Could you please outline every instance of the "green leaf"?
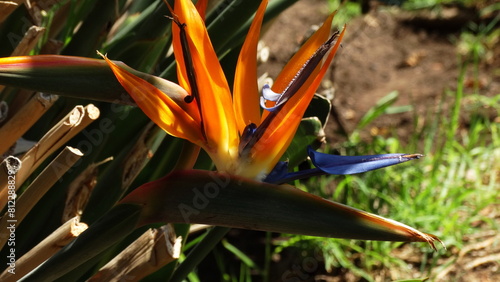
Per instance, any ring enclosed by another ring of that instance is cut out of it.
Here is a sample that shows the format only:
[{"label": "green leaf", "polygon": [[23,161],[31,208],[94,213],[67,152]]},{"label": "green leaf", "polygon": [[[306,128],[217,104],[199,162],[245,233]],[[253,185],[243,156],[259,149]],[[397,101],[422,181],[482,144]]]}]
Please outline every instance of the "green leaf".
[{"label": "green leaf", "polygon": [[[234,40],[234,36],[241,26],[245,24],[248,20],[252,18],[260,3],[260,1],[229,1],[222,1],[207,17],[207,28],[212,43],[213,42],[215,51],[220,54],[222,50],[229,50],[224,45],[230,41]],[[240,39],[243,40],[245,36],[241,36]]]},{"label": "green leaf", "polygon": [[323,127],[325,127],[328,120],[331,109],[331,101],[326,98],[320,95],[316,94],[315,94],[308,107],[304,115],[304,117],[317,117],[320,121]]},{"label": "green leaf", "polygon": [[126,196],[120,203],[137,204],[142,206],[141,225],[160,222],[181,223],[196,223],[239,228],[327,237],[392,241],[418,241],[431,243],[438,239],[432,235],[425,234],[402,224],[309,194],[289,185],[274,185],[223,173],[201,170],[174,171],[164,178],[143,185]]},{"label": "green leaf", "polygon": [[98,49],[101,44],[105,39],[106,34],[109,23],[115,20],[118,1],[96,1],[92,10],[82,22],[77,32],[72,37],[69,43],[62,52],[63,55],[86,56],[96,57],[95,49]]},{"label": "green leaf", "polygon": [[225,239],[224,238],[221,242],[224,247],[229,251],[232,253],[239,259],[249,267],[251,268],[258,269],[258,267],[253,260],[249,257],[242,251],[240,250],[235,246],[231,244]]},{"label": "green leaf", "polygon": [[140,170],[149,160],[146,154],[154,154],[166,133],[153,124],[148,124],[142,131],[138,132],[133,141],[122,147],[122,152],[115,157],[113,162],[105,168],[90,197],[82,216],[82,221],[89,223],[93,223],[98,218],[107,211],[120,199],[121,199]]},{"label": "green leaf", "polygon": [[399,95],[397,91],[393,91],[388,94],[382,98],[369,110],[367,112],[362,118],[358,124],[357,126],[357,130],[361,130],[362,129],[376,118],[385,113],[386,109],[390,107],[391,105],[395,103]]},{"label": "green leaf", "polygon": [[[213,32],[218,32],[223,34],[228,38],[223,41],[224,45],[220,47],[216,46],[216,50],[229,50],[243,43],[253,18],[249,18],[243,23],[239,25],[237,30],[231,35],[224,33],[224,27],[222,24],[222,28]],[[293,4],[299,0],[275,0],[273,1],[269,1],[266,11],[264,19],[264,24],[265,24],[285,10]],[[241,1],[240,3],[252,2],[254,1]],[[210,35],[212,35],[211,29],[209,31]],[[208,28],[212,28],[211,24]],[[257,7],[256,5],[254,11],[255,11]],[[238,6],[243,6],[242,4]]]},{"label": "green leaf", "polygon": [[[39,56],[29,56],[0,58],[0,84],[56,94],[93,100],[133,105],[135,104],[120,84],[106,62],[102,60],[79,57],[62,56],[54,55],[43,55]],[[167,80],[151,75],[137,71],[120,62],[116,62],[128,71],[146,80],[174,99],[179,99],[185,91],[180,86]]]},{"label": "green leaf", "polygon": [[188,170],[174,172],[159,180],[145,184],[130,193],[116,206],[70,244],[25,277],[20,281],[51,281],[69,272],[120,240],[137,228],[148,224],[168,222],[173,223],[197,223],[239,228],[327,237],[395,241],[414,241],[427,242],[434,248],[433,242],[440,239],[432,235],[426,234],[399,223],[315,196],[288,185],[274,185],[227,174],[203,170]]},{"label": "green leaf", "polygon": [[318,148],[324,136],[322,125],[319,119],[315,117],[308,118],[304,118],[301,122],[293,139],[290,145],[285,153],[281,159],[283,161],[289,161],[289,167],[291,168],[296,166],[306,159],[308,155],[306,148],[310,145],[315,145],[314,148]]},{"label": "green leaf", "polygon": [[393,282],[423,282],[428,280],[430,278],[419,278],[417,279],[401,280],[396,280]]}]

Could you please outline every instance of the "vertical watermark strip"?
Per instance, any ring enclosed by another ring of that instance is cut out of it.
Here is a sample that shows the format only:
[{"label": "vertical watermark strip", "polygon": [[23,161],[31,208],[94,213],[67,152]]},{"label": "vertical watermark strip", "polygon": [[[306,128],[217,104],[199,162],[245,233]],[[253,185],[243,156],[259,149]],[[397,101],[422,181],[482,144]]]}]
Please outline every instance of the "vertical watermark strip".
[{"label": "vertical watermark strip", "polygon": [[16,191],[16,175],[21,167],[21,161],[17,158],[12,156],[8,156],[4,161],[2,165],[6,171],[7,183],[7,211],[5,215],[7,225],[6,226],[6,230],[0,230],[1,234],[2,240],[6,239],[8,248],[7,263],[7,271],[11,274],[15,274],[16,268],[16,229],[17,225],[16,210],[16,200],[17,196]]}]

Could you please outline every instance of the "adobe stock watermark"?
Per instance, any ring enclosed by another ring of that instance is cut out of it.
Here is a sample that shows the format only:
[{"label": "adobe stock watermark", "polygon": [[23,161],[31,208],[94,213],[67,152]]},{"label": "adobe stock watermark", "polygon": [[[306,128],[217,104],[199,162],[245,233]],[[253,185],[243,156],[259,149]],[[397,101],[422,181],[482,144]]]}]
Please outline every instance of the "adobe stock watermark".
[{"label": "adobe stock watermark", "polygon": [[7,261],[7,272],[11,274],[15,274],[17,257],[16,254],[16,230],[17,226],[16,211],[16,174],[19,170],[21,166],[21,161],[13,156],[6,158],[7,178],[7,187],[8,191],[7,196],[7,210],[4,216],[7,217],[7,221],[6,234],[1,236],[7,236],[8,238],[6,243],[8,248]]},{"label": "adobe stock watermark", "polygon": [[180,212],[185,223],[190,223],[190,216],[197,215],[210,204],[210,200],[216,198],[220,194],[221,190],[227,187],[230,182],[230,177],[226,175],[213,172],[208,173],[213,181],[208,182],[202,187],[196,187],[192,188],[193,196],[191,203],[181,203],[177,206]]}]

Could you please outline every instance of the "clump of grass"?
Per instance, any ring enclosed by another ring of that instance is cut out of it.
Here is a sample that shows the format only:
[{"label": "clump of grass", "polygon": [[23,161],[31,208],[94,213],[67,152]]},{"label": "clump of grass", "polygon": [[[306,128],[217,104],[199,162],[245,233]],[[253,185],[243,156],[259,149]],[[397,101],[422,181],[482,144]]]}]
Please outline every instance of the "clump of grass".
[{"label": "clump of grass", "polygon": [[[456,91],[445,91],[438,105],[424,116],[414,116],[414,132],[408,143],[403,144],[397,138],[376,136],[369,142],[364,142],[359,134],[369,123],[380,115],[412,110],[411,106],[397,108],[392,106],[397,97],[397,93],[391,93],[384,97],[361,120],[356,129],[349,137],[349,141],[340,146],[342,155],[378,154],[400,152],[421,153],[426,156],[419,161],[358,175],[342,176],[326,176],[297,186],[328,199],[391,218],[439,236],[449,248],[435,252],[423,245],[370,241],[362,242],[354,240],[330,239],[294,235],[278,243],[275,254],[279,254],[289,247],[298,248],[307,256],[319,249],[322,256],[319,260],[329,272],[341,273],[348,272],[368,281],[422,277],[434,277],[455,262],[461,249],[467,244],[468,237],[486,230],[499,230],[498,222],[489,217],[486,211],[498,203],[500,159],[500,95],[488,96],[481,94],[479,68],[480,64],[490,64],[492,56],[492,43],[498,42],[500,33],[493,28],[500,18],[496,17],[489,25],[473,25],[462,33],[456,43],[462,66],[458,75]],[[414,9],[418,6],[436,6],[446,1],[410,1],[405,8]],[[473,70],[472,87],[467,74],[468,68]]]},{"label": "clump of grass", "polygon": [[[469,100],[473,100],[475,108],[464,108],[464,72],[462,72],[455,92],[446,92],[435,113],[429,115],[429,122],[417,132],[408,144],[404,145],[395,138],[375,137],[371,143],[348,142],[342,146],[345,151],[341,154],[352,155],[390,153],[398,151],[413,153],[416,148],[423,148],[425,157],[419,161],[408,164],[386,168],[382,171],[377,171],[342,177],[326,176],[321,179],[305,183],[302,187],[323,197],[394,219],[440,236],[449,249],[464,247],[464,237],[484,229],[497,229],[496,223],[480,212],[497,202],[500,162],[500,124],[474,113],[483,107],[494,107],[498,114],[500,110],[500,104],[491,102],[499,97],[487,98],[475,93],[465,96]],[[373,273],[377,272],[391,279],[411,278],[416,269],[420,277],[430,276],[432,268],[437,267],[439,257],[453,256],[453,252],[444,250],[434,254],[428,246],[385,242],[361,242],[353,240],[327,239],[304,236],[294,236],[289,240],[284,242],[276,249],[277,253],[290,246],[308,249],[321,248],[326,269],[344,268],[369,281],[375,281]],[[472,116],[469,126],[465,129],[460,123],[459,115],[464,114],[464,110],[472,111],[465,114]],[[444,110],[441,104],[454,98],[453,106],[448,110]],[[384,110],[374,109],[369,113],[377,115],[384,113]],[[388,107],[386,103],[379,103],[376,107]]]}]

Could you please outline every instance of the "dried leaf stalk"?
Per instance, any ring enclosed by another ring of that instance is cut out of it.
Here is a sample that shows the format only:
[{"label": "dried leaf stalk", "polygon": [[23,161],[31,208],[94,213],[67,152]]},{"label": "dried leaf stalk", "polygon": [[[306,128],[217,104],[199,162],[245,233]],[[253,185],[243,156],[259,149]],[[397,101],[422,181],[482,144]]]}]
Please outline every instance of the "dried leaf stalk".
[{"label": "dried leaf stalk", "polygon": [[65,222],[71,218],[77,216],[81,216],[90,196],[93,189],[97,182],[98,166],[110,161],[114,158],[110,157],[98,163],[94,163],[88,166],[80,175],[75,178],[69,186],[64,209],[62,217],[62,221]]},{"label": "dried leaf stalk", "polygon": [[9,206],[12,202],[15,212],[7,212],[0,220],[0,248],[2,248],[8,239],[8,231],[7,227],[12,223],[18,226],[34,206],[43,196],[62,176],[83,155],[78,149],[67,147],[40,173],[40,174],[26,189],[21,196],[13,201],[9,201]]},{"label": "dried leaf stalk", "polygon": [[[1,180],[5,180],[5,182],[8,182],[8,176],[11,175],[16,174],[19,170],[21,168],[22,164],[21,160],[19,158],[12,156],[8,156],[10,157],[5,158],[0,165],[0,178]],[[7,194],[7,193],[4,195],[3,193],[2,196],[8,195]]]},{"label": "dried leaf stalk", "polygon": [[[16,189],[18,189],[31,173],[49,156],[62,146],[79,132],[85,128],[89,123],[98,118],[99,114],[99,110],[94,105],[88,105],[87,107],[77,106],[64,118],[43,136],[40,141],[21,158],[23,165],[22,167],[16,175]],[[5,206],[5,199],[7,183],[7,180],[0,178],[0,207]]]},{"label": "dried leaf stalk", "polygon": [[0,143],[0,153],[6,152],[33,124],[54,104],[58,97],[54,95],[48,95],[41,93],[37,93],[10,119],[0,128],[0,136],[3,137]]},{"label": "dried leaf stalk", "polygon": [[50,257],[63,247],[71,242],[71,241],[88,228],[87,224],[79,222],[79,218],[75,217],[67,221],[32,249],[16,261],[16,270],[15,274],[8,273],[6,269],[0,276],[0,281],[16,281]]},{"label": "dried leaf stalk", "polygon": [[[30,51],[34,48],[45,32],[45,28],[37,26],[31,26],[26,32],[23,37],[19,42],[14,50],[10,56],[18,56],[29,55]],[[0,23],[2,23],[7,16],[17,8],[19,3],[23,1],[15,0],[17,1],[0,1]],[[0,85],[0,93],[5,87],[4,85]],[[11,44],[15,44],[12,41]]]},{"label": "dried leaf stalk", "polygon": [[117,256],[100,269],[89,281],[138,281],[179,257],[181,248],[182,240],[179,236],[177,239],[173,228],[170,224],[157,229],[151,229],[147,231]]},{"label": "dried leaf stalk", "polygon": [[213,226],[209,225],[201,224],[191,224],[189,230],[189,234],[195,233],[200,231],[205,230]]},{"label": "dried leaf stalk", "polygon": [[14,0],[10,1],[0,1],[0,23],[2,23],[23,1],[21,0]]},{"label": "dried leaf stalk", "polygon": [[45,28],[37,26],[31,26],[26,32],[23,38],[16,47],[12,53],[11,56],[23,56],[28,55],[42,37],[45,31]]}]

